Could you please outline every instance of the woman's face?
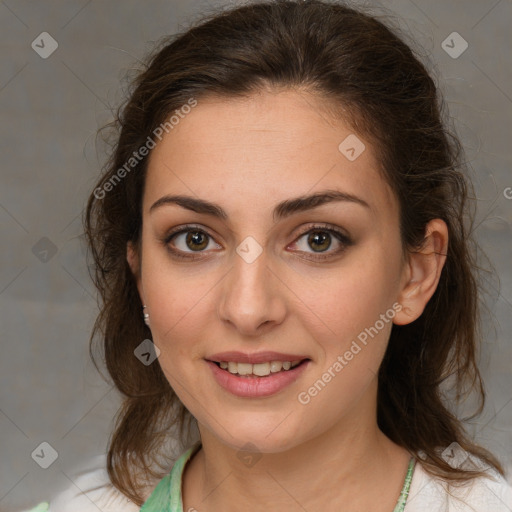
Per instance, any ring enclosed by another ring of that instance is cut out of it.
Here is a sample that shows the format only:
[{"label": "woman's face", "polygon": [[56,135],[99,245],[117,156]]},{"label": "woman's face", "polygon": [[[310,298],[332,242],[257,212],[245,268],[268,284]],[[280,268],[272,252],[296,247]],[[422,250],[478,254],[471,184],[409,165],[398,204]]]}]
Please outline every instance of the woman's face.
[{"label": "woman's face", "polygon": [[[375,420],[377,373],[384,354],[405,275],[400,236],[397,200],[378,171],[377,156],[369,142],[356,136],[344,122],[329,122],[312,96],[290,91],[267,92],[242,100],[203,100],[166,135],[151,152],[143,201],[142,258],[139,291],[149,313],[153,339],[160,352],[158,361],[177,395],[203,428],[224,444],[238,449],[250,442],[262,452],[280,452],[317,437]],[[210,361],[259,362],[258,366],[230,365],[234,372],[279,370],[280,365],[263,362],[307,360],[295,369],[276,371],[267,376],[238,376]],[[341,193],[337,200],[303,203],[298,200],[328,191]],[[189,209],[171,201],[170,195],[190,198]],[[170,240],[170,231],[183,229]],[[217,357],[222,352],[242,353]]]}]

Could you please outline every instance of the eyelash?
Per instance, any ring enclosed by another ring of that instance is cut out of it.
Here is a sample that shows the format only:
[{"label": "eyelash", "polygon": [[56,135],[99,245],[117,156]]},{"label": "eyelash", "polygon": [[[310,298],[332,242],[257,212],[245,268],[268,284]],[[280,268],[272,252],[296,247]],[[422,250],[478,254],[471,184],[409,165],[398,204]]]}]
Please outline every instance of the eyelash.
[{"label": "eyelash", "polygon": [[[298,240],[310,232],[319,231],[332,234],[342,244],[341,248],[327,255],[322,255],[319,253],[312,257],[306,258],[317,261],[329,259],[341,253],[348,247],[353,245],[353,241],[344,233],[328,224],[317,224],[309,227],[306,231],[299,234],[295,240]],[[174,258],[192,261],[203,258],[202,256],[186,255],[182,251],[171,248],[169,244],[174,237],[183,233],[196,232],[204,234],[213,239],[213,236],[203,229],[195,225],[184,225],[168,233],[162,241],[162,242]],[[197,253],[202,254],[201,251]]]}]

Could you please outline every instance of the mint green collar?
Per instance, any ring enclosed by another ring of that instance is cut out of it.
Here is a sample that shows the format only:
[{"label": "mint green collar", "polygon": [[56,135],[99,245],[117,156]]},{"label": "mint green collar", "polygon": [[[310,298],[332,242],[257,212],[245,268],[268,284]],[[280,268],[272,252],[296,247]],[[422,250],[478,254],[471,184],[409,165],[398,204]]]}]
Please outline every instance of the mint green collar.
[{"label": "mint green collar", "polygon": [[[182,493],[182,477],[184,468],[189,459],[201,448],[201,442],[199,441],[180,456],[173,466],[171,472],[162,479],[157,485],[148,499],[141,507],[140,512],[183,512]],[[416,459],[411,457],[408,467],[403,487],[393,512],[403,512],[407,499],[412,479]]]},{"label": "mint green collar", "polygon": [[411,483],[416,459],[413,457],[411,457],[408,467],[403,487],[393,512],[403,512],[405,507],[410,488]]},{"label": "mint green collar", "polygon": [[198,451],[201,446],[201,442],[199,441],[180,456],[173,466],[171,472],[162,479],[157,485],[150,496],[142,506],[139,512],[183,512],[182,493],[181,487],[182,483],[182,477],[184,468],[189,459]]}]

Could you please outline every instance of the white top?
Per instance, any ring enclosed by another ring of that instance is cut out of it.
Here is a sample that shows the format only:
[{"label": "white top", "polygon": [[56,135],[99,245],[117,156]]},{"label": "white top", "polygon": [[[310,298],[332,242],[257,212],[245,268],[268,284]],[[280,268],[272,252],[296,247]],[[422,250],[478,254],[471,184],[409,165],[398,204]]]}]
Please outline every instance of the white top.
[{"label": "white top", "polygon": [[[492,469],[485,472],[493,477],[493,480],[482,477],[470,480],[460,487],[450,485],[444,480],[433,477],[425,471],[421,463],[417,460],[404,512],[512,512],[512,484]],[[480,461],[480,468],[483,462],[470,455],[473,460]]]},{"label": "white top", "polygon": [[[512,485],[499,474],[491,470],[487,470],[488,474],[494,475],[495,480],[484,478],[472,479],[459,489],[450,485],[450,493],[446,482],[433,477],[424,470],[419,460],[417,460],[404,512],[512,512]],[[71,485],[51,499],[48,512],[117,512],[139,512],[139,507],[110,484],[105,465],[105,455],[100,455],[90,460],[87,466],[88,470],[82,471],[73,478],[75,485]],[[86,490],[105,483],[109,486],[93,491]],[[151,490],[145,499],[149,497]]]}]

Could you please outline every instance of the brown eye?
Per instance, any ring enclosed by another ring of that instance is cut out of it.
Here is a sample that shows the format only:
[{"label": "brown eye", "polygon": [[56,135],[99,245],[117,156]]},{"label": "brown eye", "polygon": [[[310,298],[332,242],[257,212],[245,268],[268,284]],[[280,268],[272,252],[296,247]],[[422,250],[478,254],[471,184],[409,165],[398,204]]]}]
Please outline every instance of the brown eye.
[{"label": "brown eye", "polygon": [[[337,229],[324,226],[314,226],[304,233],[294,243],[299,249],[299,251],[313,256],[306,256],[307,258],[321,260],[336,256],[353,244],[353,242],[348,236]],[[333,244],[339,248],[329,251]]]},{"label": "brown eye", "polygon": [[[165,246],[166,246],[173,256],[180,258],[194,258],[193,253],[202,253],[207,249],[211,239],[213,242],[213,237],[201,229],[196,228],[193,226],[185,226],[170,233],[163,241]],[[217,249],[221,247],[217,244],[215,244]]]},{"label": "brown eye", "polygon": [[309,234],[307,243],[308,243],[310,247],[315,248],[316,245],[320,252],[326,250],[330,247],[331,243],[331,235],[324,231],[314,231]]},{"label": "brown eye", "polygon": [[185,239],[185,243],[187,247],[193,250],[201,250],[207,247],[208,243],[207,235],[200,231],[188,231]]}]

